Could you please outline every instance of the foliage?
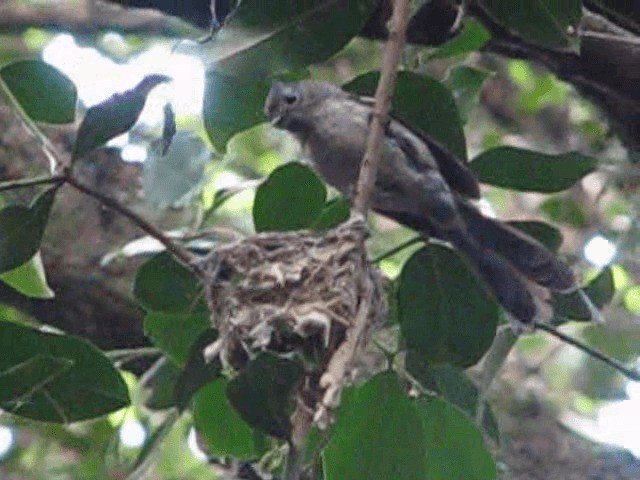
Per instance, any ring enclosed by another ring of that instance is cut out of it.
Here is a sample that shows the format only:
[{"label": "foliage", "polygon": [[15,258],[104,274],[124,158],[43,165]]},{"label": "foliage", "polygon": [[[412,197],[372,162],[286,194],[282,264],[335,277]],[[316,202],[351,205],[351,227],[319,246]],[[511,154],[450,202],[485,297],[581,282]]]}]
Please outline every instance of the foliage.
[{"label": "foliage", "polygon": [[[205,353],[217,341],[216,318],[210,319],[201,276],[166,251],[148,258],[137,270],[132,294],[145,313],[144,332],[166,362],[164,368],[148,372],[156,381],[138,385],[148,395],[130,395],[122,376],[110,358],[85,340],[61,332],[51,333],[32,325],[0,320],[0,407],[11,414],[31,420],[64,424],[104,416],[131,404],[167,415],[168,410],[189,411],[210,455],[257,463],[279,475],[287,475],[281,449],[295,435],[292,415],[301,383],[320,381],[312,376],[320,347],[282,352],[263,347],[264,351],[233,372]],[[309,441],[304,457],[320,479],[494,479],[498,474],[487,442],[499,442],[499,428],[483,392],[463,370],[479,363],[491,347],[504,315],[465,260],[453,248],[427,241],[404,262],[390,292],[390,303],[397,304],[398,331],[384,371],[347,388],[325,441]],[[359,33],[377,4],[373,1],[273,1],[266,10],[263,2],[244,0],[229,21],[201,51],[208,64],[203,110],[205,134],[218,153],[230,152],[240,133],[263,121],[263,103],[272,78],[307,75],[301,69],[328,61]],[[553,154],[501,144],[470,156],[464,126],[474,114],[480,89],[492,72],[472,68],[463,62],[490,40],[490,33],[477,19],[465,18],[460,34],[439,47],[427,50],[429,60],[448,60],[449,74],[445,80],[424,73],[423,65],[400,72],[393,101],[394,115],[434,138],[469,165],[483,183],[503,189],[550,194],[565,191],[599,167],[596,158],[570,151]],[[310,169],[294,161],[274,169],[256,190],[251,216],[255,232],[311,230],[322,233],[349,218],[348,200],[335,196]],[[0,279],[28,297],[47,298],[52,294],[46,280],[39,250],[57,192],[70,177],[52,177],[50,185],[27,206],[10,204],[0,210]],[[159,141],[145,167],[144,192],[150,202],[162,206],[197,204],[211,153],[196,134],[179,131],[167,151]],[[56,69],[38,60],[19,61],[0,68],[0,84],[28,122],[73,123],[77,92],[72,82]],[[580,20],[579,0],[518,2],[518,9],[506,0],[481,1],[500,25],[532,42],[548,48],[569,48],[575,40],[567,36],[567,28]],[[76,164],[112,138],[133,128],[152,89],[169,79],[151,74],[136,87],[89,109],[79,127],[72,154]],[[613,270],[607,267],[588,281],[582,291],[555,297],[555,325],[592,319],[593,306],[601,310],[616,296]],[[561,230],[541,221],[511,223],[557,252],[563,241]],[[344,84],[346,90],[371,96],[380,75],[370,70]],[[127,466],[132,472],[143,466],[173,425],[166,419],[151,445]],[[215,227],[216,211],[231,194],[221,191],[206,215]],[[552,215],[551,196],[540,209],[552,220],[565,223],[576,215]],[[637,285],[630,286],[626,301],[637,311]],[[395,315],[390,314],[385,328],[394,332]],[[0,183],[0,191],[16,188],[16,183]],[[477,411],[485,411],[477,425],[475,421]],[[382,250],[391,251],[391,241]]]}]

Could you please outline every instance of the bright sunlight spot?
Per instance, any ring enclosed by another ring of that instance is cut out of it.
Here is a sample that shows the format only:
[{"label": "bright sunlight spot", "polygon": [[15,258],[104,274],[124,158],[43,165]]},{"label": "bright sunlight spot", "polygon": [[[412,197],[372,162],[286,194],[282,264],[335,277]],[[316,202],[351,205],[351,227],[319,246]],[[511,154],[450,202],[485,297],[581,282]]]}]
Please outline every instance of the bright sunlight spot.
[{"label": "bright sunlight spot", "polygon": [[640,382],[629,382],[626,389],[629,399],[617,402],[613,402],[606,405],[601,408],[598,413],[597,426],[606,442],[627,449],[637,457],[640,457],[640,415],[637,414],[640,412]]},{"label": "bright sunlight spot", "polygon": [[600,235],[596,235],[588,241],[584,248],[584,256],[589,262],[598,267],[603,267],[607,265],[612,261],[616,254],[616,247],[612,242]]},{"label": "bright sunlight spot", "polygon": [[208,462],[208,457],[206,453],[198,446],[195,429],[192,426],[188,435],[187,443],[188,441],[188,446],[195,458],[204,463]]},{"label": "bright sunlight spot", "polygon": [[[114,94],[134,87],[146,75],[155,73],[170,76],[174,81],[167,87],[159,87],[150,94],[145,108],[139,120],[150,126],[160,125],[163,117],[162,112],[163,105],[168,101],[172,103],[176,115],[199,115],[201,111],[204,86],[204,68],[200,60],[195,57],[173,52],[173,45],[157,45],[133,57],[127,63],[117,63],[95,49],[79,46],[70,34],[59,34],[43,49],[43,59],[63,72],[76,84],[80,101],[88,108],[105,100]],[[110,33],[105,37],[111,42],[121,38],[118,34]]]},{"label": "bright sunlight spot", "polygon": [[15,442],[13,430],[9,427],[0,425],[0,460],[4,459],[8,455],[12,448]]},{"label": "bright sunlight spot", "polygon": [[138,448],[143,445],[147,437],[147,433],[145,428],[140,422],[133,420],[126,420],[120,428],[119,435],[120,440],[123,445],[130,448]]}]

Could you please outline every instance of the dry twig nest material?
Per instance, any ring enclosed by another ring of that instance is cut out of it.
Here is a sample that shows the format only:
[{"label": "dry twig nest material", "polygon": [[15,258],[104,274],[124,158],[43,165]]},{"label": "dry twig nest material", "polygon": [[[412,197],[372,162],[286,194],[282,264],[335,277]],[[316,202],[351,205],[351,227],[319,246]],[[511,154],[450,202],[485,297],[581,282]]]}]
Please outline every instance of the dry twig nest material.
[{"label": "dry twig nest material", "polygon": [[315,361],[316,370],[306,378],[307,387],[320,393],[322,398],[313,405],[318,421],[326,420],[327,410],[336,406],[343,386],[348,381],[356,354],[365,346],[374,327],[381,324],[385,317],[387,308],[382,276],[367,259],[364,246],[367,230],[363,219],[354,219],[322,235],[307,231],[262,233],[219,246],[201,265],[207,284],[206,296],[210,307],[212,323],[219,333],[218,340],[204,351],[209,361],[218,355],[224,366],[238,370],[259,351],[269,350],[281,353],[308,353],[310,348],[322,354]]}]

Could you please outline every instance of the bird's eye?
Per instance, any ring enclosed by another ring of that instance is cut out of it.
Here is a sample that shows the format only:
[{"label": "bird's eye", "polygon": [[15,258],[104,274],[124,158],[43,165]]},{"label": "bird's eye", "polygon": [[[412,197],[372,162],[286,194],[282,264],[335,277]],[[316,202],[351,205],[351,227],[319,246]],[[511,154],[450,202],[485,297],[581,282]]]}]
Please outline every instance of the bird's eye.
[{"label": "bird's eye", "polygon": [[298,100],[298,95],[293,93],[288,93],[290,94],[285,94],[284,97],[285,102],[289,105],[291,105],[295,104]]}]

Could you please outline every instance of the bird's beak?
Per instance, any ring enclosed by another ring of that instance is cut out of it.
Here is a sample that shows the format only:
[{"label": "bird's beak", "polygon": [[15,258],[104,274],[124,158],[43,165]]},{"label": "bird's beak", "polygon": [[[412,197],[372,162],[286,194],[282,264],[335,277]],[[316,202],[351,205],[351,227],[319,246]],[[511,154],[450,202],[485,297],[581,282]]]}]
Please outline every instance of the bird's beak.
[{"label": "bird's beak", "polygon": [[285,85],[281,82],[274,82],[272,85],[265,102],[264,112],[266,117],[267,117],[272,125],[276,127],[280,126],[283,118],[283,113],[279,105],[279,100],[282,94],[282,89]]}]

